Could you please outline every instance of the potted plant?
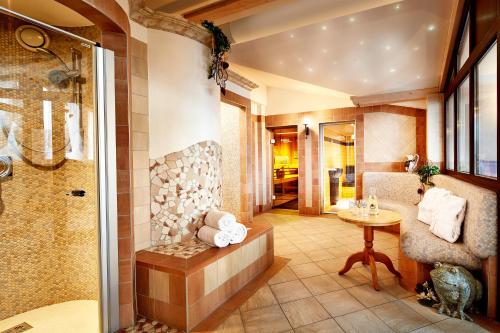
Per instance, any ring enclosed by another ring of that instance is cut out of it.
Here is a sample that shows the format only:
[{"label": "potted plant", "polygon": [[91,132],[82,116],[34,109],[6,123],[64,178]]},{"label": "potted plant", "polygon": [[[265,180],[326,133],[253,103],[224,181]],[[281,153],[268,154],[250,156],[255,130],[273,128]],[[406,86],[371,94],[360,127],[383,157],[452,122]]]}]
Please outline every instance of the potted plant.
[{"label": "potted plant", "polygon": [[440,173],[439,167],[435,165],[430,162],[427,162],[427,163],[423,165],[417,170],[417,174],[419,175],[420,181],[423,185],[433,186],[435,185],[432,181],[432,176],[436,175]]},{"label": "potted plant", "polygon": [[418,174],[421,185],[419,189],[418,188],[418,192],[420,195],[420,199],[422,199],[422,197],[425,192],[426,186],[432,187],[436,185],[432,182],[432,177],[440,173],[439,167],[438,166],[431,163],[432,162],[427,162],[427,163],[423,165],[418,169],[416,173]]}]

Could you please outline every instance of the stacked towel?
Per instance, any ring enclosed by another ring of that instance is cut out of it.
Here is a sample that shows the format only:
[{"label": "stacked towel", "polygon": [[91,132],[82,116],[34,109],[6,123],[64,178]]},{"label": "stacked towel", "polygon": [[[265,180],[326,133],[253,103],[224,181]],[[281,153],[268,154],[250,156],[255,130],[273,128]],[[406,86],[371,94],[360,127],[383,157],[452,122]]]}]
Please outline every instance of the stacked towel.
[{"label": "stacked towel", "polygon": [[198,238],[207,243],[213,246],[224,247],[230,244],[237,244],[242,242],[247,237],[247,229],[243,224],[236,222],[235,216],[229,213],[217,210],[210,210],[204,219],[205,225],[198,232]]},{"label": "stacked towel", "polygon": [[449,242],[453,243],[457,241],[460,235],[461,230],[461,226],[465,216],[466,204],[466,199],[452,195],[449,195],[439,201],[439,209],[434,210],[432,214],[432,222],[429,229],[435,235]]},{"label": "stacked towel", "polygon": [[451,192],[445,189],[441,188],[433,187],[425,192],[424,196],[422,200],[418,205],[419,211],[418,209],[418,214],[417,219],[420,221],[429,225],[432,223],[432,215],[435,208],[439,208],[439,202],[444,198],[452,194]]},{"label": "stacked towel", "polygon": [[236,244],[240,243],[246,238],[247,234],[247,229],[243,224],[239,223],[235,223],[232,227],[229,232],[230,234],[230,244]]},{"label": "stacked towel", "polygon": [[204,220],[205,224],[215,229],[226,231],[230,230],[236,222],[236,217],[229,213],[217,210],[210,210]]},{"label": "stacked towel", "polygon": [[212,246],[219,247],[225,247],[229,245],[230,241],[230,236],[229,232],[216,229],[209,226],[205,225],[198,230],[197,238]]}]

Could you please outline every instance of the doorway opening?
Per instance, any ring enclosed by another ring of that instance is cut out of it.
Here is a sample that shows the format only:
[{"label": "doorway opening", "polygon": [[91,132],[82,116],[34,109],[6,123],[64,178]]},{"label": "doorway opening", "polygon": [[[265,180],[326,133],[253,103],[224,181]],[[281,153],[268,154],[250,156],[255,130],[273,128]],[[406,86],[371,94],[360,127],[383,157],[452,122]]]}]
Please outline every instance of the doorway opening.
[{"label": "doorway opening", "polygon": [[340,210],[349,208],[349,201],[354,200],[356,196],[355,157],[355,121],[350,122],[328,123],[320,125],[321,145],[322,191],[322,213],[335,213]]},{"label": "doorway opening", "polygon": [[298,146],[298,135],[297,126],[284,127],[271,129],[273,142],[273,208],[298,210],[299,167]]}]

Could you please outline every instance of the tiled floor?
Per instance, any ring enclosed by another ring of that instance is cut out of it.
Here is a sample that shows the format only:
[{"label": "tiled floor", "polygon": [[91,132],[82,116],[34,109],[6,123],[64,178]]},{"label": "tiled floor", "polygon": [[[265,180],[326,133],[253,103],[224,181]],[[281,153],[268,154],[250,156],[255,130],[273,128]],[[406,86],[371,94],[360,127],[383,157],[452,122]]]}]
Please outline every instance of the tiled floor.
[{"label": "tiled floor", "polygon": [[[347,256],[363,248],[363,234],[362,229],[333,217],[306,217],[275,212],[263,214],[255,217],[255,221],[264,221],[274,224],[275,246],[275,255],[291,259],[289,263],[222,324],[215,333],[303,333],[322,332],[326,333],[347,332],[413,332],[417,333],[470,332],[487,332],[476,324],[437,314],[435,310],[420,305],[417,301],[416,296],[400,287],[396,278],[382,265],[378,265],[379,284],[382,291],[374,291],[370,286],[370,271],[359,263],[343,277],[336,274],[344,265]],[[398,236],[376,230],[374,248],[390,256],[397,269],[398,263]],[[129,332],[156,332],[153,330],[130,330]]]},{"label": "tiled floor", "polygon": [[[419,304],[414,294],[400,287],[396,278],[382,265],[378,265],[378,274],[381,291],[375,291],[369,286],[370,271],[359,263],[343,277],[336,273],[342,268],[347,256],[363,248],[363,230],[332,217],[307,217],[292,215],[267,213],[255,217],[255,221],[265,221],[274,224],[275,246],[275,254],[292,259],[287,266],[276,275],[224,323],[218,328],[217,333],[266,333],[293,332],[297,333],[324,332],[413,332],[417,333],[468,332],[487,332],[476,324],[449,318]],[[390,256],[397,269],[398,261],[398,236],[376,230],[374,248]]]}]

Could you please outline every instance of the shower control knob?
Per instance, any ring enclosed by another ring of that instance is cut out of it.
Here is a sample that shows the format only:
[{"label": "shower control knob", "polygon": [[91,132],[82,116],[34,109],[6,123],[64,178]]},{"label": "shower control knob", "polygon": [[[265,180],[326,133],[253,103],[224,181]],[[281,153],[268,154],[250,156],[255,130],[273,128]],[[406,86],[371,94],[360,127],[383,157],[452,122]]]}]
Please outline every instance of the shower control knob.
[{"label": "shower control knob", "polygon": [[86,193],[84,190],[73,190],[69,193],[66,194],[72,196],[77,197],[84,197]]},{"label": "shower control knob", "polygon": [[0,179],[5,178],[11,177],[13,174],[13,162],[11,157],[9,156],[0,156]]}]

